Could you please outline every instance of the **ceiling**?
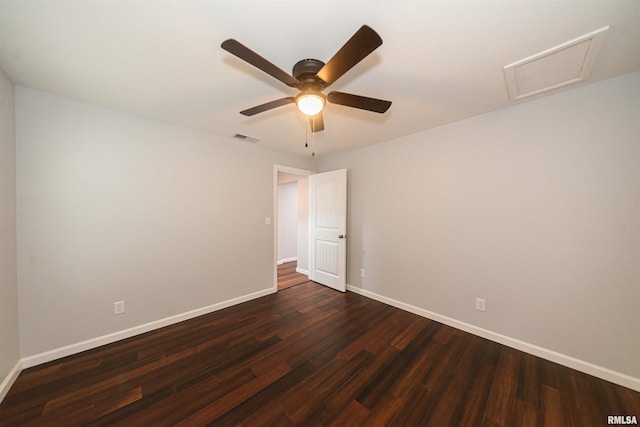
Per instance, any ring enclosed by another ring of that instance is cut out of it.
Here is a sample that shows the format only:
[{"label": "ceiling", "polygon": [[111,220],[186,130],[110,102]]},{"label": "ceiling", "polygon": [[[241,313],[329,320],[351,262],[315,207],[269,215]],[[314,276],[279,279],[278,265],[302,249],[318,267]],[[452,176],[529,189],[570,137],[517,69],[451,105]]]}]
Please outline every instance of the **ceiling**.
[{"label": "ceiling", "polygon": [[314,134],[317,155],[373,144],[512,105],[505,82],[503,67],[598,29],[610,25],[587,83],[640,70],[640,1],[577,1],[383,1],[236,0],[232,1],[0,1],[0,67],[18,84],[229,138],[230,143],[248,144],[231,138],[238,133],[258,138],[257,144],[302,155],[311,155],[311,149],[304,149],[307,122],[292,104],[251,117],[240,116],[239,111],[279,98],[296,95],[297,91],[247,64],[220,48],[221,41],[233,37],[289,73],[299,59],[314,58],[326,62],[363,23],[369,25],[379,33],[385,43],[333,84],[330,89],[394,101],[389,111],[381,115],[329,103],[324,113],[325,131]]}]

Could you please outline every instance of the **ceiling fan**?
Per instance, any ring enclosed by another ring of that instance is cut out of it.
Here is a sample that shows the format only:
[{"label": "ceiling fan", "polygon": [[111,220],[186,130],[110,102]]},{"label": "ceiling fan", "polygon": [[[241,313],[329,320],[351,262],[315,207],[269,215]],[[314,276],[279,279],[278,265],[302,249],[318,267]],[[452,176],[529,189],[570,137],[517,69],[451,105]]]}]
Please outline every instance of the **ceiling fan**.
[{"label": "ceiling fan", "polygon": [[241,111],[243,115],[250,116],[295,102],[299,110],[310,118],[312,133],[324,130],[323,110],[327,102],[379,113],[385,113],[389,108],[392,102],[373,98],[336,91],[332,91],[325,96],[322,91],[380,46],[383,42],[379,35],[367,25],[363,25],[338,51],[326,64],[318,59],[304,59],[293,65],[292,76],[234,39],[225,40],[221,45],[223,49],[270,75],[288,86],[297,88],[300,92],[297,96],[282,98]]}]

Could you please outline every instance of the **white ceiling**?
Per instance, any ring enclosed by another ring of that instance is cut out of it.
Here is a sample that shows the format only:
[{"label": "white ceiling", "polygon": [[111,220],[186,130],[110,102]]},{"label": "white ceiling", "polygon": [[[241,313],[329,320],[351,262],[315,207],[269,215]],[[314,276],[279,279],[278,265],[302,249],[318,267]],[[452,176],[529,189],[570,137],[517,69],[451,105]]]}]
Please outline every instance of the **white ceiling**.
[{"label": "white ceiling", "polygon": [[608,25],[608,30],[588,83],[640,70],[640,2],[619,0],[599,1],[384,1],[292,1],[241,0],[231,1],[0,1],[0,66],[15,83],[230,138],[237,132],[259,138],[259,145],[310,156],[310,150],[304,148],[306,119],[291,104],[250,118],[240,115],[238,111],[275,99],[293,95],[297,92],[219,48],[222,41],[233,37],[289,73],[297,60],[314,57],[326,62],[363,23],[379,32],[384,44],[332,85],[330,89],[394,101],[389,111],[382,115],[329,104],[324,113],[326,130],[315,135],[317,154],[361,147],[512,105],[506,88],[503,67]]}]

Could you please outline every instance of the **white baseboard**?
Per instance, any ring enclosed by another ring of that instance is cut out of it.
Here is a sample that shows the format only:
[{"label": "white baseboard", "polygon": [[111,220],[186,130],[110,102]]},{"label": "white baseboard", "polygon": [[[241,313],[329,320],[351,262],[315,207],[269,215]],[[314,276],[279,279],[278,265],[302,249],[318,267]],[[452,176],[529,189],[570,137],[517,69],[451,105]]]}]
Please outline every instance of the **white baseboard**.
[{"label": "white baseboard", "polygon": [[297,261],[297,257],[293,257],[289,258],[285,258],[277,261],[277,265],[280,265],[285,263]]},{"label": "white baseboard", "polygon": [[277,289],[269,288],[263,290],[204,307],[144,324],[124,330],[55,349],[35,355],[23,358],[21,361],[21,368],[25,369],[71,355],[128,338],[206,314],[274,293]]},{"label": "white baseboard", "polygon": [[408,304],[347,284],[347,290],[370,298],[398,308],[470,333],[530,354],[588,374],[640,392],[640,379],[569,356],[479,327]]},{"label": "white baseboard", "polygon": [[300,268],[296,268],[296,272],[304,275],[309,276],[309,271],[305,269]]},{"label": "white baseboard", "polygon": [[[560,364],[640,392],[640,379],[636,378],[559,353],[469,324],[416,307],[351,285],[347,285],[348,290],[398,308],[490,340]],[[21,359],[17,363],[0,384],[0,403],[4,398],[22,370],[44,363],[144,333],[180,322],[274,293],[275,289],[270,288],[194,310],[141,325],[121,331],[84,341]]]},{"label": "white baseboard", "polygon": [[0,403],[7,394],[17,378],[21,372],[23,368],[21,360],[18,360],[15,365],[0,384]]}]

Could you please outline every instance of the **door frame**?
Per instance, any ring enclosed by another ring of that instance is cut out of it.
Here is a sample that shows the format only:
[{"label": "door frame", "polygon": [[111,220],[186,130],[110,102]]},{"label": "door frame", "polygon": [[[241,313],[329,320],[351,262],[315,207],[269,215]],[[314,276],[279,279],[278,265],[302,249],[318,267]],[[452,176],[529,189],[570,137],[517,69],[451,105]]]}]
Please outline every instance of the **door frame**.
[{"label": "door frame", "polygon": [[273,222],[272,220],[273,228],[273,257],[272,261],[273,275],[273,291],[277,292],[278,288],[277,283],[277,261],[278,239],[278,173],[282,172],[305,176],[309,176],[315,174],[315,171],[295,168],[276,164],[274,165],[273,182]]}]

